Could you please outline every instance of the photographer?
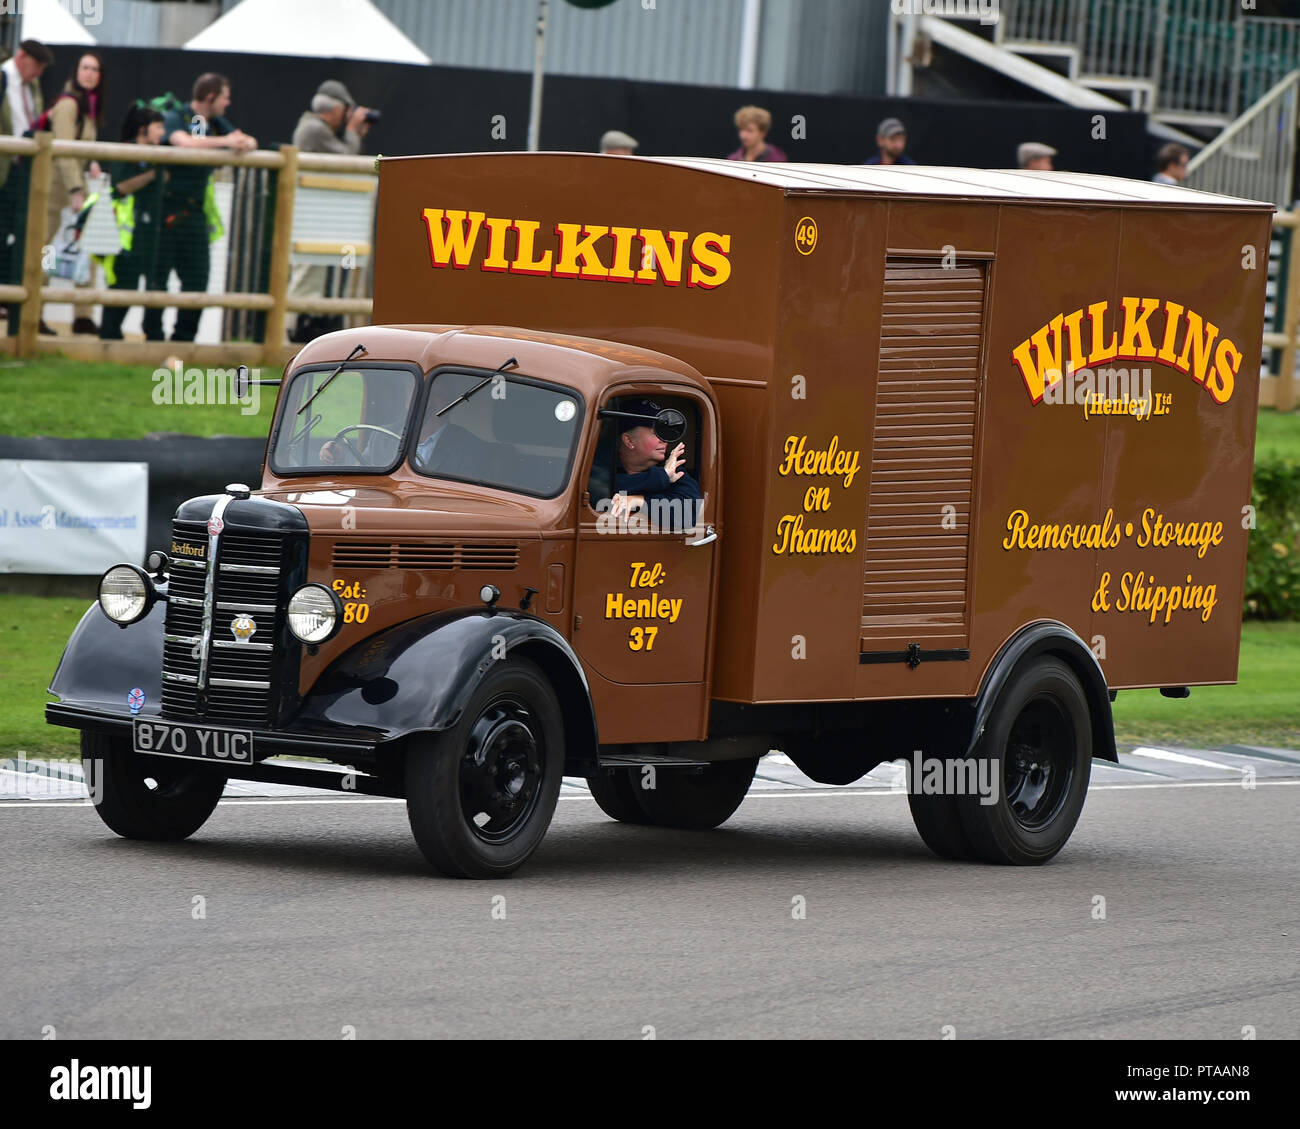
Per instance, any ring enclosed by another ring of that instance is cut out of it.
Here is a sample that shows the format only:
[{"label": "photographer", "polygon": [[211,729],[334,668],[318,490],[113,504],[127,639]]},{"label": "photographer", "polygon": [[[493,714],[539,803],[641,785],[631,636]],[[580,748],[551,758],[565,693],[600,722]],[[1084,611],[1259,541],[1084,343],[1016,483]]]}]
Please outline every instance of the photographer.
[{"label": "photographer", "polygon": [[338,80],[327,80],[320,85],[312,100],[310,111],[303,113],[294,131],[291,143],[303,152],[330,153],[353,155],[359,154],[363,139],[379,116],[378,112],[356,104],[347,88]]}]

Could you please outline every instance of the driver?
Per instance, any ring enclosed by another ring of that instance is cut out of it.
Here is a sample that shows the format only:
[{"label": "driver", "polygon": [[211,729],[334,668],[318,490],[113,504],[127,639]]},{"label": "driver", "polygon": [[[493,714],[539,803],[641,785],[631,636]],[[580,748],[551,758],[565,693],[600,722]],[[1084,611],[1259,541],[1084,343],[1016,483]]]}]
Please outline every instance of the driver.
[{"label": "driver", "polygon": [[682,468],[685,452],[684,443],[678,443],[669,454],[666,442],[656,435],[650,420],[659,414],[661,407],[650,400],[637,400],[623,406],[622,411],[646,418],[646,422],[624,417],[620,422],[620,435],[617,447],[619,465],[615,478],[615,493],[627,495],[630,508],[662,498],[702,500],[702,493],[696,480]]}]

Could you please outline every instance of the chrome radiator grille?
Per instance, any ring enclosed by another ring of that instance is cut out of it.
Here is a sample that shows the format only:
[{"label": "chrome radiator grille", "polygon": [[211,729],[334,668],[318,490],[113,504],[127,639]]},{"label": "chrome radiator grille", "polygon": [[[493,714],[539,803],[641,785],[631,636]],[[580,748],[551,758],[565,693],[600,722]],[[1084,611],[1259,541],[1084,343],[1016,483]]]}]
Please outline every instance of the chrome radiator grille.
[{"label": "chrome radiator grille", "polygon": [[[215,723],[263,726],[273,723],[275,708],[275,645],[285,621],[281,603],[281,576],[284,565],[285,535],[273,532],[226,529],[217,538],[216,562],[209,560],[210,540],[205,522],[177,520],[173,524],[172,565],[169,576],[163,663],[162,716],[178,720],[199,718]],[[241,641],[231,628],[244,615],[256,625],[248,641]],[[209,595],[209,571],[215,563],[216,571]],[[211,595],[211,614],[205,618],[205,603]]]}]

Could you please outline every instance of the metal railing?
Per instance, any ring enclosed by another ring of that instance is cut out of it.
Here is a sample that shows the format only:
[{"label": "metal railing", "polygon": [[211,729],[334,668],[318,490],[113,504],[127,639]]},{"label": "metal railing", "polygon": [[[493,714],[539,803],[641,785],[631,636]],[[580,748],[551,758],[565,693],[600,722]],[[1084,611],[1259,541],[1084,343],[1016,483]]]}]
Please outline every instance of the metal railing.
[{"label": "metal railing", "polygon": [[[369,315],[373,304],[367,297],[335,298],[293,295],[289,293],[295,197],[301,172],[377,175],[374,158],[298,152],[293,146],[240,154],[228,150],[150,147],[147,154],[149,164],[230,167],[240,170],[270,170],[276,178],[272,212],[261,220],[264,235],[269,241],[266,290],[180,291],[57,287],[47,284],[44,277],[46,217],[56,158],[71,157],[85,160],[137,162],[142,158],[141,146],[131,144],[53,140],[51,133],[43,132],[30,139],[0,138],[0,153],[30,161],[21,280],[18,285],[0,283],[0,303],[21,305],[15,349],[19,357],[36,354],[43,304],[72,301],[84,305],[187,309],[219,308],[263,313],[260,346],[269,364],[284,352],[286,316],[290,311],[338,315]],[[247,273],[234,281],[247,286],[253,277]]]},{"label": "metal railing", "polygon": [[999,43],[1031,44],[1074,49],[1079,81],[1106,84],[1140,83],[1151,89],[1150,113],[1233,119],[1242,106],[1249,106],[1295,67],[1300,57],[1300,21],[1255,16],[1221,0],[1003,0],[995,37]]},{"label": "metal railing", "polygon": [[1285,211],[1294,202],[1293,177],[1296,152],[1297,110],[1300,99],[1300,70],[1295,70],[1270,90],[1189,162],[1186,183],[1188,187],[1252,199],[1269,200]]}]

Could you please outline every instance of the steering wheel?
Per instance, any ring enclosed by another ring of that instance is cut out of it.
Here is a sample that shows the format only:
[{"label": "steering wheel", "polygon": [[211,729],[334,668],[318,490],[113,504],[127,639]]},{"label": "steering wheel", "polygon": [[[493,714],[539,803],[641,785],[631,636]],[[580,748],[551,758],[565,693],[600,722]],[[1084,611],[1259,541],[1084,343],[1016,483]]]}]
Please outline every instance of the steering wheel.
[{"label": "steering wheel", "polygon": [[399,447],[402,439],[400,435],[382,426],[370,424],[347,425],[338,431],[334,437],[334,441],[341,443],[352,455],[356,459],[357,465],[365,465],[365,460],[360,451],[345,434],[354,431],[376,431],[393,439]]}]

